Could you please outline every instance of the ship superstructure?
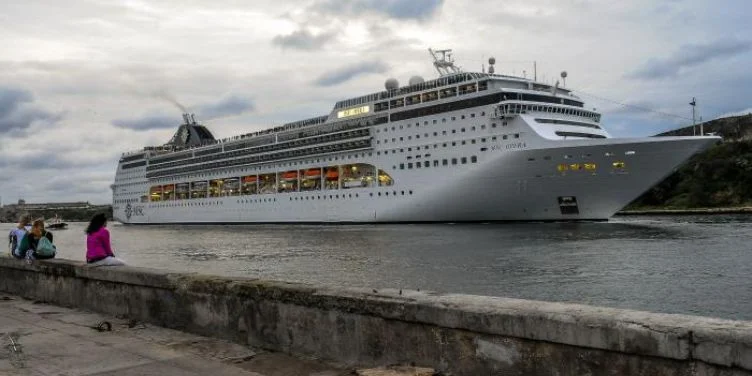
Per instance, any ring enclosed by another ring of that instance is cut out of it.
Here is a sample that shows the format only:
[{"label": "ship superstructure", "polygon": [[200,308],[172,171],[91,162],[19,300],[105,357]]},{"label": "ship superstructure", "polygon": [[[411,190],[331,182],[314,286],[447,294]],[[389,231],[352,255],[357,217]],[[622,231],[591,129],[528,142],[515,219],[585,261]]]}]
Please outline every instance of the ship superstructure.
[{"label": "ship superstructure", "polygon": [[454,65],[448,50],[432,51],[440,78],[427,81],[413,76],[408,86],[399,86],[396,80],[388,80],[384,91],[337,102],[329,114],[225,139],[218,140],[190,114],[183,114],[184,122],[169,143],[122,155],[112,188],[114,217],[120,222],[138,224],[185,223],[428,222],[498,221],[511,220],[605,220],[666,176],[687,159],[717,141],[717,137],[696,137],[612,138],[601,125],[601,114],[585,108],[583,101],[566,88],[522,78],[493,73],[493,60],[488,73],[463,72]]}]

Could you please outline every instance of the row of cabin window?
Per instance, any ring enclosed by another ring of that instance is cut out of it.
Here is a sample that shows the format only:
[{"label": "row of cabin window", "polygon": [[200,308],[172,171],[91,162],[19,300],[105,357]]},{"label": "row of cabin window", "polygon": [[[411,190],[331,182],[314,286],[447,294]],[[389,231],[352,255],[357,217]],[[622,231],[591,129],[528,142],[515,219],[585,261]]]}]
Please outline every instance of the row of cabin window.
[{"label": "row of cabin window", "polygon": [[[403,163],[399,163],[399,169],[404,170],[406,166],[408,169],[413,169],[413,165],[416,168],[427,168],[431,167],[431,161],[424,161],[422,162],[408,162],[407,164]],[[451,161],[451,165],[463,164],[468,164],[468,157],[460,157],[462,158],[441,159],[441,166],[449,166]],[[477,163],[478,161],[477,156],[471,156],[469,159],[470,163]],[[433,167],[440,167],[440,160],[433,160]],[[393,169],[396,169],[396,166],[393,166]]]},{"label": "row of cabin window", "polygon": [[601,115],[590,111],[573,109],[542,105],[522,104],[506,104],[504,107],[504,112],[510,114],[524,114],[528,112],[537,112],[552,113],[584,117],[588,118],[596,122],[600,122]]},{"label": "row of cabin window", "polygon": [[[395,136],[391,140],[393,143],[398,141],[401,142],[405,141],[403,135],[398,140]],[[381,144],[381,141],[385,144],[389,143],[389,138],[385,138],[381,140],[377,140],[376,144]],[[445,129],[441,134],[443,137],[449,134]],[[430,137],[430,133],[424,133],[423,137],[426,138]],[[440,133],[436,132],[432,132],[434,137],[438,137]],[[476,131],[476,126],[472,126],[469,131]],[[415,135],[415,139],[421,139],[421,134]],[[466,128],[462,127],[460,131],[462,133],[466,132]],[[458,130],[452,129],[451,133],[456,134]],[[481,125],[481,130],[486,129],[486,125]],[[407,136],[407,140],[412,140],[413,136]],[[496,123],[492,123],[492,127],[496,127]],[[506,125],[506,122],[503,123]]]},{"label": "row of cabin window", "polygon": [[229,158],[239,156],[245,156],[262,153],[308,145],[313,145],[323,143],[367,136],[371,133],[369,129],[360,129],[351,131],[329,134],[303,139],[256,147],[241,150],[227,151],[222,153],[209,156],[198,157],[199,152],[196,153],[197,157],[174,162],[164,163],[147,167],[147,172],[155,169],[170,168],[188,164],[192,164],[208,162],[225,158]]},{"label": "row of cabin window", "polygon": [[[290,197],[289,198],[290,201],[302,201],[327,199],[326,195],[321,196],[317,195],[318,196]],[[410,190],[406,191],[403,190],[398,193],[397,191],[392,191],[392,196],[396,196],[400,195],[405,196],[407,191],[407,195],[412,195],[414,191]],[[359,194],[349,194],[348,195],[342,194],[342,199],[349,198],[359,198]],[[339,199],[341,195],[329,195],[329,199]],[[384,191],[382,195],[388,197],[390,195],[390,191]],[[381,197],[383,192],[377,192],[376,196]],[[374,197],[374,193],[370,192],[370,197]],[[240,204],[244,200],[239,200]]]},{"label": "row of cabin window", "polygon": [[[364,152],[359,154],[357,153],[340,156],[337,156],[325,158],[319,158],[302,161],[275,164],[270,166],[261,166],[238,169],[234,169],[230,171],[225,171],[221,173],[204,173],[186,176],[184,177],[192,179],[194,178],[211,177],[218,175],[225,175],[229,173],[238,173],[258,171],[266,171],[266,173],[273,173],[282,167],[296,166],[300,165],[301,166],[309,164],[336,161],[349,159],[365,158],[367,156],[371,157],[373,153],[371,152],[366,153]],[[153,182],[169,182],[173,180],[170,178],[161,178],[157,179],[152,179]]]},{"label": "row of cabin window", "polygon": [[[456,147],[458,142],[462,145],[466,145],[468,140],[460,140],[462,141],[453,141],[450,143],[446,142],[441,144],[443,148],[444,147],[448,147],[449,144]],[[520,137],[520,133],[516,133],[514,134],[506,134],[501,136],[502,140],[506,140],[510,138],[519,139]],[[498,141],[498,136],[492,136],[491,139],[493,141]],[[487,141],[486,137],[478,139],[483,143]],[[471,139],[470,142],[472,144],[476,144],[476,139]],[[432,148],[437,149],[439,144],[434,144]],[[395,154],[397,149],[392,149],[392,154]],[[426,145],[423,149],[428,149],[430,145]],[[390,151],[384,151],[384,154],[388,154]],[[420,146],[417,146],[416,149],[420,151]],[[385,145],[389,140],[384,140]],[[403,141],[401,136],[399,141]],[[382,152],[377,152],[378,156]],[[408,148],[408,151],[411,151],[411,148]],[[399,151],[403,152],[403,148]],[[393,137],[392,142],[395,142]]]},{"label": "row of cabin window", "polygon": [[[410,128],[413,123],[408,123],[405,125],[400,125],[398,129],[404,129],[404,127]],[[383,132],[387,133],[390,127],[383,127]],[[457,116],[452,116],[450,121],[457,121]],[[438,119],[433,119],[431,124],[438,124]],[[446,123],[448,118],[441,118],[442,123]],[[429,125],[429,121],[427,120],[422,124],[425,126]],[[479,116],[484,116],[487,114],[483,110]],[[475,118],[475,113],[471,113],[469,118]],[[420,127],[420,122],[415,122],[415,127]],[[466,115],[460,115],[460,119],[466,119]],[[396,131],[396,126],[392,126],[391,129],[392,131]],[[380,133],[381,129],[377,128],[376,133]]]},{"label": "row of cabin window", "polygon": [[474,93],[478,91],[483,91],[488,89],[488,81],[477,82],[465,85],[455,86],[438,90],[416,94],[374,104],[374,111],[376,112],[413,105],[430,102],[440,99],[455,97],[458,95],[465,95]]},{"label": "row of cabin window", "polygon": [[338,144],[330,145],[313,146],[305,149],[301,149],[277,152],[272,154],[256,155],[230,160],[208,163],[198,166],[191,166],[175,168],[170,170],[165,170],[147,173],[148,178],[185,173],[197,168],[212,169],[217,169],[253,163],[261,163],[271,160],[299,157],[307,155],[346,151],[353,149],[359,149],[371,146],[372,140],[368,139]]}]

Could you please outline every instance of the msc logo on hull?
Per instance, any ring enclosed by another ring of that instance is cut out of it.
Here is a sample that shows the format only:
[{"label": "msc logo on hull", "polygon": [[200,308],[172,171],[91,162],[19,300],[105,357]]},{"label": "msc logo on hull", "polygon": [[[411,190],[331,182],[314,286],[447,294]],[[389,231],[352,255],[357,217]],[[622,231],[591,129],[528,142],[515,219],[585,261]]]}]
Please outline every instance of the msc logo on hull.
[{"label": "msc logo on hull", "polygon": [[141,206],[133,206],[129,203],[128,203],[125,208],[125,214],[128,221],[130,221],[131,217],[134,216],[143,216],[143,207]]}]

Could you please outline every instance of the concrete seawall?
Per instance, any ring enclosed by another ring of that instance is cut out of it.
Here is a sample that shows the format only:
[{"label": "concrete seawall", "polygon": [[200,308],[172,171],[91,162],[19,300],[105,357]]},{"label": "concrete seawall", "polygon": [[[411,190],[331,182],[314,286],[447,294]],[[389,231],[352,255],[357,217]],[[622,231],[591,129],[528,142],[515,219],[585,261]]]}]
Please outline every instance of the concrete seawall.
[{"label": "concrete seawall", "polygon": [[33,265],[0,256],[0,291],[50,303],[128,317],[162,326],[276,351],[311,356],[353,365],[370,366],[411,363],[432,367],[446,374],[457,375],[752,375],[752,322],[642,312],[589,306],[475,296],[411,291],[335,288],[252,279],[230,278],[129,267],[91,268],[70,260],[37,261]]}]

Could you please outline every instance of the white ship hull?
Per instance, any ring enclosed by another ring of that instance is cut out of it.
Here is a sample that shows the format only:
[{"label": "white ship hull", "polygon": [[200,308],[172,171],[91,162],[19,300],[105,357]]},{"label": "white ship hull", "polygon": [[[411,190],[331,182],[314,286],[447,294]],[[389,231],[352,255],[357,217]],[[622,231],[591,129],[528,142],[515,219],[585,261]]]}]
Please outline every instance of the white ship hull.
[{"label": "white ship hull", "polygon": [[[138,215],[132,215],[129,222],[124,209],[114,214],[120,222],[137,224],[194,223],[198,224],[261,223],[347,223],[552,221],[606,220],[645,191],[662,180],[689,157],[718,140],[714,137],[673,137],[669,138],[615,139],[568,141],[566,146],[559,144],[553,148],[505,152],[455,173],[441,168],[409,171],[414,175],[410,180],[411,184],[398,184],[388,187],[331,190],[193,199],[188,206],[182,202],[144,204]],[[562,160],[545,161],[543,157],[553,155],[579,155],[586,153],[601,157],[590,158],[596,165],[611,166],[613,157],[604,157],[607,152],[620,155],[629,162],[627,171],[572,171],[560,174],[555,168]],[[558,197],[576,197],[577,214],[562,214]],[[628,158],[624,158],[624,152],[635,152]],[[398,183],[401,179],[399,174],[393,174]]]},{"label": "white ship hull", "polygon": [[[719,137],[664,137],[625,139],[611,138],[599,124],[600,114],[587,110],[567,91],[557,94],[532,90],[533,83],[501,76],[469,75],[461,79],[474,85],[469,91],[464,83],[438,81],[426,87],[425,104],[402,105],[383,107],[394,94],[384,93],[346,101],[329,115],[258,134],[164,153],[144,151],[142,161],[132,155],[121,160],[113,187],[114,219],[129,224],[216,223],[369,223],[605,220],[663,179],[692,156],[718,141]],[[346,180],[342,175],[359,166],[375,173],[362,180]],[[441,83],[455,91],[448,97],[426,97]],[[313,170],[315,190],[302,191],[304,175]],[[411,86],[398,101],[422,97]],[[247,178],[255,183],[247,193],[238,184]],[[261,178],[270,178],[275,184],[262,187]],[[332,169],[338,172],[331,182],[325,174]],[[346,151],[330,147],[350,142]],[[175,136],[189,137],[187,127]],[[531,90],[510,89],[523,84]]]}]

